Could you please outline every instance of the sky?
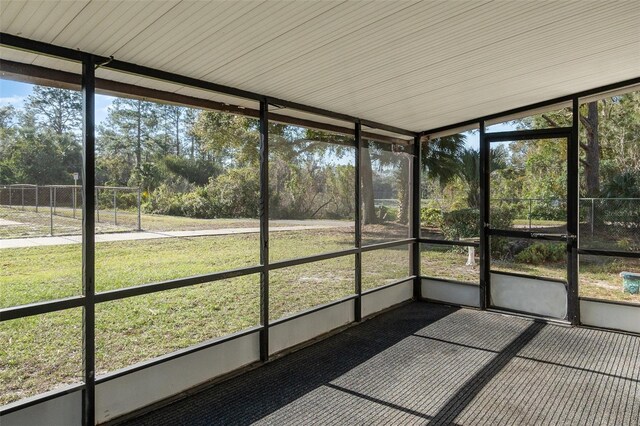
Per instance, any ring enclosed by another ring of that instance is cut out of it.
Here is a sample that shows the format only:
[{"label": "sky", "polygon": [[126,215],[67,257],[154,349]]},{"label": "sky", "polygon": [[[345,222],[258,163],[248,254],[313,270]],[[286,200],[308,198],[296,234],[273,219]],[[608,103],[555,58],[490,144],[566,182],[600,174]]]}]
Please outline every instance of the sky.
[{"label": "sky", "polygon": [[[0,106],[11,105],[21,109],[27,97],[31,92],[33,85],[4,79],[0,79]],[[96,124],[99,124],[105,120],[108,113],[108,108],[111,104],[114,98],[109,96],[101,95],[96,95]],[[479,148],[479,134],[477,131],[471,132],[464,132],[466,139],[466,145],[475,149]],[[508,124],[491,125],[491,131],[500,131],[515,130],[513,126]]]},{"label": "sky", "polygon": [[[27,97],[31,92],[33,85],[25,83],[2,79],[0,79],[0,106],[12,105],[17,108],[22,108]],[[106,119],[109,105],[110,105],[114,98],[112,97],[101,95],[96,95],[96,121],[98,124]]]}]

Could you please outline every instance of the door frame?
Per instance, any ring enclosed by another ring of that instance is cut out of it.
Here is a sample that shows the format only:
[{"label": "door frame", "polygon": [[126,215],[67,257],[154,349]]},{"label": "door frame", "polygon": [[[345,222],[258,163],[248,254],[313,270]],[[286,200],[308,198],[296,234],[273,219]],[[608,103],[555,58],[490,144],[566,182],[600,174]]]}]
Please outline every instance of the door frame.
[{"label": "door frame", "polygon": [[[578,200],[579,196],[578,179],[578,151],[577,138],[572,127],[512,131],[485,133],[485,122],[480,122],[480,186],[481,198],[480,215],[481,219],[480,236],[481,257],[480,262],[480,302],[481,308],[486,309],[494,308],[491,303],[491,273],[490,236],[512,237],[552,241],[561,241],[566,243],[567,263],[566,288],[567,300],[567,315],[564,319],[575,325],[579,323],[578,276],[578,253],[577,249],[578,231]],[[538,140],[541,139],[565,139],[567,152],[567,191],[566,234],[550,234],[525,231],[491,229],[489,221],[491,204],[490,199],[490,153],[491,143],[524,140]],[[494,307],[503,310],[507,308]]]}]

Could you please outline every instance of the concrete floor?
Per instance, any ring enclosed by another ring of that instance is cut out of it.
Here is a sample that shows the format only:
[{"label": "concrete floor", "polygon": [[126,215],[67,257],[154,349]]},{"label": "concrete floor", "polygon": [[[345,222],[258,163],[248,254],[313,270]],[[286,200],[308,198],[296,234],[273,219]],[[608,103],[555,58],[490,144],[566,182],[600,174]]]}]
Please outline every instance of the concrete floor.
[{"label": "concrete floor", "polygon": [[640,337],[597,330],[544,324],[513,316],[425,303],[413,303],[384,314],[304,349],[170,405],[129,421],[129,425],[300,424],[349,424],[530,425],[640,425]]}]

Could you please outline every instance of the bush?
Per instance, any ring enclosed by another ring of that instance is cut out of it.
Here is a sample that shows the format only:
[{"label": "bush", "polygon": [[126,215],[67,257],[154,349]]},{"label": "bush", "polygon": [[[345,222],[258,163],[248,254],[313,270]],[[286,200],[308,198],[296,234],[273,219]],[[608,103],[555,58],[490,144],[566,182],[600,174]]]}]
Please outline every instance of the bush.
[{"label": "bush", "polygon": [[376,208],[378,217],[380,223],[389,222],[394,222],[398,220],[398,216],[399,210],[398,208],[383,206]]},{"label": "bush", "polygon": [[531,264],[540,264],[546,262],[558,262],[564,260],[566,257],[566,249],[563,243],[534,243],[521,251],[515,255],[515,260],[519,262]]},{"label": "bush", "polygon": [[459,240],[465,238],[479,237],[480,234],[479,229],[480,214],[478,209],[461,209],[448,212],[442,214],[442,230],[446,239],[451,240]]},{"label": "bush", "polygon": [[212,203],[207,197],[206,191],[202,188],[199,188],[194,191],[185,194],[179,197],[181,208],[181,212],[183,216],[195,218],[211,218],[214,213]]},{"label": "bush", "polygon": [[138,194],[136,190],[136,192],[128,191],[122,191],[117,193],[117,205],[118,209],[132,209],[137,208],[138,200]]},{"label": "bush", "polygon": [[[442,230],[446,239],[453,240],[458,240],[466,238],[470,238],[479,237],[480,233],[480,213],[478,209],[461,209],[442,214]],[[491,223],[493,228],[502,229],[506,229],[512,226],[515,215],[514,210],[507,208],[500,208],[496,209],[492,209]],[[508,244],[505,238],[495,237],[491,239],[491,252],[493,256],[500,256],[505,254],[508,250]]]},{"label": "bush", "polygon": [[224,174],[211,181],[207,187],[206,192],[212,206],[212,213],[213,217],[233,218],[254,218],[258,217],[260,208],[260,188],[259,173],[258,169],[250,168],[240,168],[229,170]]},{"label": "bush", "polygon": [[149,197],[149,201],[144,204],[144,210],[149,213],[169,215],[182,216],[182,210],[181,206],[182,202],[180,193],[173,190],[166,184],[161,184]]},{"label": "bush", "polygon": [[442,211],[440,209],[427,207],[423,207],[421,210],[421,226],[441,227],[443,219],[442,215]]}]

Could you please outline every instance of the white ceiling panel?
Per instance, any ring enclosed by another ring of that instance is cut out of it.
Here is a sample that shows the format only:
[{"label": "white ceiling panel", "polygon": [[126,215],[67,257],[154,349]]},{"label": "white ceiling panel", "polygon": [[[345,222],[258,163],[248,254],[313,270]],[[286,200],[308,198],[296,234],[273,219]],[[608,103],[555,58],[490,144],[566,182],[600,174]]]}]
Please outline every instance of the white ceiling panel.
[{"label": "white ceiling panel", "polygon": [[[323,1],[285,0],[205,1],[179,0],[136,1],[128,0],[55,1],[3,0],[0,12],[2,32],[122,60],[383,123],[418,131],[447,125],[640,76],[640,8],[637,1],[594,0],[542,2],[534,0],[509,1],[501,0],[397,0]],[[106,72],[110,79],[229,103],[233,98],[124,74]],[[31,56],[1,49],[2,58],[68,71],[70,64],[45,56]]]}]

